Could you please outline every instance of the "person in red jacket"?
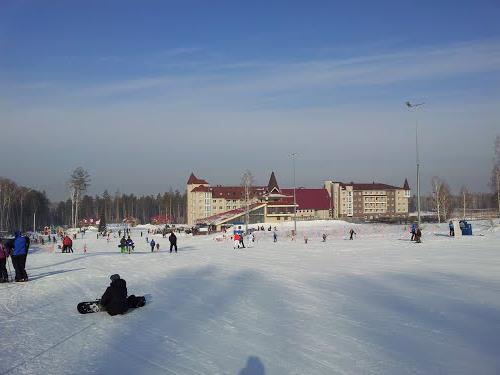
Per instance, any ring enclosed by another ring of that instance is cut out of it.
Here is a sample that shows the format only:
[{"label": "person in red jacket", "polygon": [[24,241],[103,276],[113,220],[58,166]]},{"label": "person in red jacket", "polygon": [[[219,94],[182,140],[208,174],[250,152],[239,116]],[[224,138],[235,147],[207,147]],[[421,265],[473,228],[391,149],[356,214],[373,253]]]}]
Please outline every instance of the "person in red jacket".
[{"label": "person in red jacket", "polygon": [[72,245],[72,241],[70,237],[66,235],[63,239],[63,245],[62,252],[65,253],[67,252],[68,254],[69,252],[73,253]]}]

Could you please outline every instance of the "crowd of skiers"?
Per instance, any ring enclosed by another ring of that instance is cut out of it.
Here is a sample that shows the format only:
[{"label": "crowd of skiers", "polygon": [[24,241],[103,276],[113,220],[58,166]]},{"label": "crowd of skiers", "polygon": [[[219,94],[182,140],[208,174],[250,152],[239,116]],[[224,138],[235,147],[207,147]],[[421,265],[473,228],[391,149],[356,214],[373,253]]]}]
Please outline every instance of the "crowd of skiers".
[{"label": "crowd of skiers", "polygon": [[24,236],[18,231],[16,231],[14,239],[4,241],[0,241],[0,282],[8,282],[9,278],[6,266],[7,266],[7,258],[10,256],[15,272],[15,282],[23,282],[28,281],[28,276],[25,269],[26,267],[26,261],[30,244],[30,240],[28,236]]}]

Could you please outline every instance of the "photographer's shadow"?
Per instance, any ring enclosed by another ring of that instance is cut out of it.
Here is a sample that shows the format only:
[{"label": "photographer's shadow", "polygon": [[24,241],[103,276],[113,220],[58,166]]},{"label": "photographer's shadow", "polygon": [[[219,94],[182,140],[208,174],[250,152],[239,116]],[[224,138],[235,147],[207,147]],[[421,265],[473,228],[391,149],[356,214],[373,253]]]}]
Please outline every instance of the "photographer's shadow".
[{"label": "photographer's shadow", "polygon": [[242,369],[240,371],[237,375],[265,375],[265,368],[263,364],[258,357],[254,356],[249,356],[247,360],[246,366]]}]

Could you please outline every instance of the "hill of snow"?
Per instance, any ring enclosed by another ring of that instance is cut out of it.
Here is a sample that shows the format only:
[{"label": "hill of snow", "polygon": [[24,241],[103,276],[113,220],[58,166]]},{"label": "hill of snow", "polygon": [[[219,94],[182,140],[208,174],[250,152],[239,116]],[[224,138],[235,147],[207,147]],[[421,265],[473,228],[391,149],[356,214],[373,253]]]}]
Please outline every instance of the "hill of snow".
[{"label": "hill of snow", "polygon": [[[253,248],[234,250],[232,241],[219,234],[200,236],[178,235],[179,253],[168,253],[168,240],[159,235],[153,238],[161,245],[160,252],[151,253],[146,240],[147,230],[132,230],[136,251],[131,255],[118,253],[118,237],[109,242],[92,231],[74,241],[75,254],[63,254],[53,245],[33,246],[27,261],[28,283],[0,284],[0,374],[309,374],[500,374],[500,245],[500,232],[491,229],[487,222],[473,223],[474,236],[454,239],[447,236],[447,225],[424,225],[423,244],[410,243],[407,226],[379,224],[353,225],[343,222],[316,221],[298,223],[299,234],[294,242],[288,235],[293,223],[278,226],[278,242],[273,244],[271,231],[257,232]],[[76,310],[77,302],[99,298],[109,283],[109,275],[119,273],[127,282],[129,294],[146,295],[148,302],[144,307],[113,318],[105,313],[79,315]],[[348,230],[352,227],[358,233],[354,241],[348,241]],[[328,234],[327,242],[321,242],[322,233]],[[306,245],[302,239],[305,233],[309,240]]]}]

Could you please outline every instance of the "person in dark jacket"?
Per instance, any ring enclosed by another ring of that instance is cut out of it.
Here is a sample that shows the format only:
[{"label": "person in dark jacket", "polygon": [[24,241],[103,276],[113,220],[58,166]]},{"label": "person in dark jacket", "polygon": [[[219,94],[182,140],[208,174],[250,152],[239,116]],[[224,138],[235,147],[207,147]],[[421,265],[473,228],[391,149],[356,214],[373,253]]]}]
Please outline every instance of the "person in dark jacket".
[{"label": "person in dark jacket", "polygon": [[350,240],[353,240],[353,235],[357,234],[356,233],[351,227],[349,234],[350,232]]},{"label": "person in dark jacket", "polygon": [[422,232],[420,227],[417,227],[416,231],[415,238],[416,243],[421,243]]},{"label": "person in dark jacket", "polygon": [[152,252],[153,252],[156,244],[153,238],[150,243],[151,251]]},{"label": "person in dark jacket", "polygon": [[449,234],[450,236],[454,236],[454,226],[452,221],[450,219],[449,224]]},{"label": "person in dark jacket", "polygon": [[132,240],[130,236],[128,236],[128,239],[126,241],[126,247],[129,254],[131,253],[131,250],[134,250],[135,246],[133,241]]},{"label": "person in dark jacket", "polygon": [[136,297],[133,295],[127,297],[127,292],[126,281],[120,278],[119,274],[115,274],[110,277],[111,282],[109,287],[107,288],[100,301],[101,309],[107,311],[109,315],[113,316],[119,314],[124,314],[130,308],[140,307],[144,305],[144,301],[140,302],[142,297]]},{"label": "person in dark jacket", "polygon": [[22,236],[20,231],[15,232],[15,237],[13,246],[13,250],[11,258],[15,271],[15,282],[21,282],[28,281],[28,276],[25,270],[26,262],[30,241],[27,236]]},{"label": "person in dark jacket", "polygon": [[170,247],[170,253],[172,253],[172,249],[175,248],[175,252],[177,253],[177,238],[173,231],[172,230],[169,237]]},{"label": "person in dark jacket", "polygon": [[9,250],[5,245],[4,247],[3,242],[0,238],[0,283],[7,282],[9,281],[9,277],[6,266],[7,259],[10,254]]}]

